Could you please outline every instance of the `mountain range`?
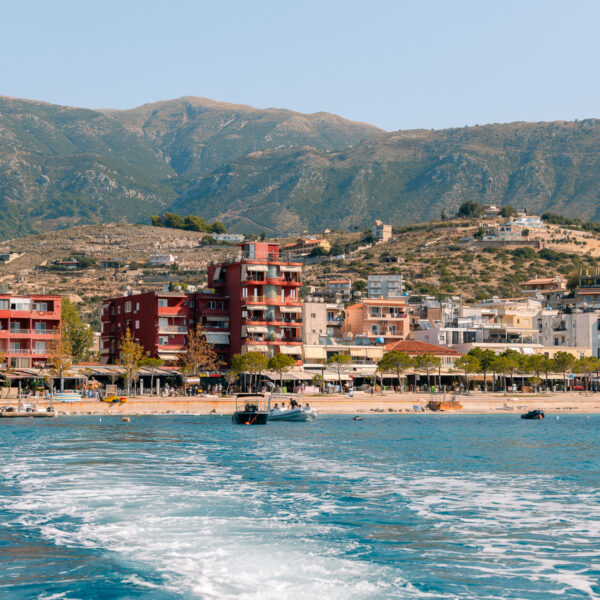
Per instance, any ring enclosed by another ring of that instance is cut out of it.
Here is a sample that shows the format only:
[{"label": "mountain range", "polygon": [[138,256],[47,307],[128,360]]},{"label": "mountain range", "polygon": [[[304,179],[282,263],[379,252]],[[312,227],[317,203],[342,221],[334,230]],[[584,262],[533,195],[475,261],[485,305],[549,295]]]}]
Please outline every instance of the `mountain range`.
[{"label": "mountain range", "polygon": [[587,219],[600,219],[600,119],[566,122],[496,124],[452,129],[386,132],[371,125],[349,121],[329,113],[303,114],[283,109],[259,109],[193,97],[148,104],[129,110],[93,110],[61,106],[0,96],[0,239],[79,224],[115,221],[148,222],[150,215],[168,211],[221,220],[233,231],[283,233],[330,228],[363,228],[379,217],[398,225],[438,218],[443,210],[451,215],[464,200],[507,204],[537,212],[548,210]]}]

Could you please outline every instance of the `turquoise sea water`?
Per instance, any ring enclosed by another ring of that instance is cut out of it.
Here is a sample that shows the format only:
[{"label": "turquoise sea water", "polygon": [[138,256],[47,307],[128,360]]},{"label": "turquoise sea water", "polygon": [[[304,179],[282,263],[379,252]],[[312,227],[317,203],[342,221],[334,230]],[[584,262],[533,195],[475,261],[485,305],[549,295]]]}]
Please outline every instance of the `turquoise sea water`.
[{"label": "turquoise sea water", "polygon": [[129,424],[113,416],[0,421],[0,598],[51,600],[224,598],[297,599],[429,598],[460,599],[541,599],[600,598],[600,416],[576,415],[549,416],[543,421],[521,421],[517,415],[485,416],[411,415],[403,416],[367,416],[361,423],[342,416],[322,417],[314,423],[272,423],[264,427],[233,426],[228,417],[133,417]]}]

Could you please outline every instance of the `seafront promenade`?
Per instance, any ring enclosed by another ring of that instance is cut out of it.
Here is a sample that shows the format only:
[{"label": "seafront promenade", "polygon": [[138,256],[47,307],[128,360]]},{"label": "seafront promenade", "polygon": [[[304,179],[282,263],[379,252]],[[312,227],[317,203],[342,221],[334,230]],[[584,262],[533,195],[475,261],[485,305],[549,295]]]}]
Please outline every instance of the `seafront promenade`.
[{"label": "seafront promenade", "polygon": [[[122,415],[161,414],[231,414],[235,409],[235,397],[202,396],[198,397],[173,397],[140,396],[127,399],[125,403],[105,403],[93,398],[71,403],[55,402],[54,406],[58,414],[71,415],[97,414],[102,415],[115,414]],[[515,413],[538,408],[557,414],[570,412],[589,413],[600,413],[600,394],[591,393],[586,396],[584,392],[549,394],[508,394],[476,393],[456,397],[464,408],[435,414],[466,414]],[[430,400],[441,400],[443,396],[414,393],[385,393],[381,394],[357,394],[352,398],[347,395],[302,396],[302,404],[307,402],[321,414],[362,414],[393,413],[400,414],[427,412],[426,405]],[[49,406],[49,401],[35,398],[21,401],[43,410]],[[18,406],[18,399],[2,399],[2,406]]]}]

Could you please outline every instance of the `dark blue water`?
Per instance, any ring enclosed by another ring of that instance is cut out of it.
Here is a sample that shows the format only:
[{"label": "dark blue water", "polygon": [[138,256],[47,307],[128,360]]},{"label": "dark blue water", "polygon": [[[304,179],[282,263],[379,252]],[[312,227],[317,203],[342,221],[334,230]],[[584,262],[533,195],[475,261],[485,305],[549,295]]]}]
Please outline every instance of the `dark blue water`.
[{"label": "dark blue water", "polygon": [[360,423],[348,417],[322,417],[313,424],[273,423],[263,427],[233,426],[227,417],[135,417],[127,424],[112,416],[0,421],[1,478],[0,499],[0,598],[52,599],[311,598],[402,598],[497,599],[600,598],[600,416],[564,415],[540,421],[522,421],[515,415],[487,416],[368,416]]}]

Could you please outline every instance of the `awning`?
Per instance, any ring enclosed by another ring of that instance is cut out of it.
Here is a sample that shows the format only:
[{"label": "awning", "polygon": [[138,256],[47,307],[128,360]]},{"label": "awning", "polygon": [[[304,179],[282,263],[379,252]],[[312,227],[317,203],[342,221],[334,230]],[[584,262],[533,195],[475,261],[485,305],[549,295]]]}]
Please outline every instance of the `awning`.
[{"label": "awning", "polygon": [[374,358],[381,358],[383,355],[383,348],[381,348],[367,347],[366,349],[367,357]]},{"label": "awning", "polygon": [[249,305],[245,307],[247,311],[248,310],[255,310],[260,311],[267,310],[268,307],[265,305]]},{"label": "awning", "polygon": [[304,355],[305,359],[310,360],[326,360],[326,348],[324,347],[304,346]]},{"label": "awning", "polygon": [[301,266],[280,266],[281,273],[282,272],[301,272]]},{"label": "awning", "polygon": [[299,307],[289,307],[281,306],[280,309],[282,313],[301,313],[303,308]]},{"label": "awning", "polygon": [[246,265],[249,272],[267,272],[268,270],[268,266],[266,265],[252,265],[248,264],[250,265]]},{"label": "awning", "polygon": [[179,359],[179,355],[174,353],[162,352],[158,352],[158,357],[163,360],[168,361],[175,361]]},{"label": "awning", "polygon": [[229,316],[225,315],[221,316],[208,316],[206,317],[207,321],[219,322],[222,321],[229,321]]},{"label": "awning", "polygon": [[205,335],[206,339],[209,343],[218,344],[229,344],[229,333],[221,332],[207,332],[203,335]]},{"label": "awning", "polygon": [[214,280],[218,280],[220,278],[221,268],[219,265],[218,267],[216,267],[213,274],[213,278]]},{"label": "awning", "polygon": [[302,352],[302,347],[300,346],[279,346],[279,349],[280,353],[284,354],[297,356],[301,356]]},{"label": "awning", "polygon": [[268,346],[266,345],[255,344],[252,344],[245,346],[246,350],[244,351],[249,352],[268,352]]},{"label": "awning", "polygon": [[263,325],[248,325],[246,328],[248,333],[268,333],[268,327]]},{"label": "awning", "polygon": [[350,351],[350,355],[353,357],[366,357],[368,356],[367,352],[367,348],[366,347],[364,348],[351,348]]}]

